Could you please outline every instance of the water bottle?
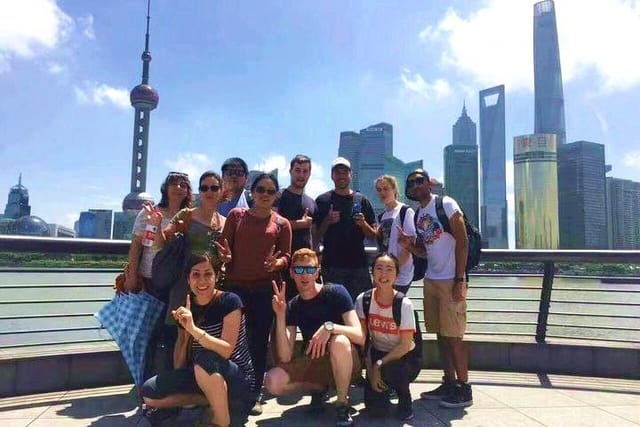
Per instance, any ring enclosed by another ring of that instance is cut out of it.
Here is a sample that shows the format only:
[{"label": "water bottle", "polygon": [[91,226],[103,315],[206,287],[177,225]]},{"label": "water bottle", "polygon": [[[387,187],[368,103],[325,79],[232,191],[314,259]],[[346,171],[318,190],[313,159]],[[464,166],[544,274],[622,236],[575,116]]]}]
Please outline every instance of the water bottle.
[{"label": "water bottle", "polygon": [[352,210],[352,217],[356,216],[358,214],[362,213],[361,198],[360,192],[356,191],[354,195]]},{"label": "water bottle", "polygon": [[155,225],[151,224],[148,223],[145,228],[144,234],[142,240],[142,245],[146,247],[150,247],[153,246],[154,241],[156,232],[157,232],[157,228]]}]

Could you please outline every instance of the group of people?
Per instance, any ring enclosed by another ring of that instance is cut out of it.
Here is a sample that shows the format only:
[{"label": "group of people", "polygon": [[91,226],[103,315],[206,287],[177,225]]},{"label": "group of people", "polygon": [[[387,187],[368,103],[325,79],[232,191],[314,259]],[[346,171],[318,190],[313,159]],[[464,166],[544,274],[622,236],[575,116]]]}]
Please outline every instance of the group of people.
[{"label": "group of people", "polygon": [[[167,322],[157,326],[147,359],[161,362],[149,367],[142,390],[147,416],[152,422],[173,414],[186,405],[209,404],[214,426],[244,425],[247,416],[262,414],[263,390],[275,396],[301,391],[311,394],[311,410],[323,410],[329,388],[336,391],[336,427],[353,425],[349,396],[350,384],[363,380],[366,410],[375,416],[387,416],[392,391],[398,396],[396,417],[407,422],[413,418],[411,385],[421,368],[421,341],[415,341],[419,331],[411,300],[405,296],[414,277],[414,257],[426,258],[428,265],[424,279],[424,315],[427,332],[436,333],[444,372],[442,384],[433,391],[422,393],[421,399],[438,399],[443,407],[464,407],[473,403],[467,376],[467,350],[462,340],[466,325],[466,260],[467,242],[462,211],[454,200],[445,196],[442,202],[452,233],[444,233],[435,206],[436,195],[431,193],[428,173],[418,168],[405,179],[405,196],[421,204],[417,212],[398,201],[399,186],[395,178],[384,174],[373,183],[385,209],[377,219],[369,199],[351,188],[351,163],[341,156],[332,162],[331,175],[335,188],[313,199],[304,192],[313,166],[309,157],[299,154],[290,161],[290,185],[282,191],[275,175],[260,173],[245,191],[249,169],[241,158],[229,158],[222,164],[222,176],[209,170],[198,181],[199,207],[193,207],[193,194],[187,174],[170,172],[161,187],[161,203],[143,207],[134,226],[126,288],[133,290],[139,273],[147,290],[167,304]],[[178,234],[182,233],[188,241],[188,260],[183,279],[166,291],[154,291],[152,269],[153,256]],[[377,239],[379,252],[370,269],[365,251],[365,238]],[[156,341],[173,350],[173,357],[160,358],[155,355]],[[156,232],[153,246],[142,245],[150,224]],[[296,346],[297,331],[302,334],[302,347]],[[362,368],[366,368],[366,379],[362,380]]]}]

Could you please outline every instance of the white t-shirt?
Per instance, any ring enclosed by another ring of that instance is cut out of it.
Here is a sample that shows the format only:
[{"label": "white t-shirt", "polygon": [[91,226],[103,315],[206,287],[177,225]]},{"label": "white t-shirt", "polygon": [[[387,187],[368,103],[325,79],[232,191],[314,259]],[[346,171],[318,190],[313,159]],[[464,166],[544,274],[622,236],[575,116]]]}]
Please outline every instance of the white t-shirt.
[{"label": "white t-shirt", "polygon": [[[400,213],[403,203],[398,203],[396,207],[392,209],[384,211],[381,217],[379,226],[382,234],[382,250],[399,257],[401,247],[398,243],[398,237],[399,233],[396,226],[401,226],[400,221]],[[396,280],[396,285],[404,286],[410,284],[412,281],[414,269],[412,256],[410,256],[405,264],[400,266],[400,271]],[[416,231],[414,221],[414,210],[408,206],[402,227],[405,233],[411,236],[416,236]]]},{"label": "white t-shirt", "polygon": [[[393,318],[393,311],[392,304],[385,306],[378,303],[376,299],[376,291],[374,288],[371,300],[367,328],[369,332],[373,346],[377,349],[384,352],[389,352],[400,343],[401,339],[400,335],[400,331],[408,331],[415,332],[416,328],[412,301],[405,296],[402,301],[401,316],[401,323],[399,328]],[[357,314],[361,321],[365,322],[365,317],[363,309],[363,293],[357,297],[355,305]]]},{"label": "white t-shirt", "polygon": [[[443,227],[438,219],[436,211],[436,199],[440,196],[432,195],[432,199],[426,207],[419,209],[416,231],[419,239],[421,239],[425,245],[427,253],[427,258],[428,266],[426,272],[425,277],[429,279],[443,280],[454,279],[456,272],[455,245],[455,238],[450,234],[445,232]],[[445,213],[449,219],[456,212],[463,213],[456,201],[449,197],[445,196],[442,200]]]},{"label": "white t-shirt", "polygon": [[[154,257],[159,250],[157,247],[153,246],[150,247],[142,246],[142,253],[139,264],[138,270],[143,277],[147,278],[151,278],[152,274],[152,265]],[[133,235],[137,236],[141,236],[144,234],[147,223],[147,215],[144,208],[137,214],[133,228]],[[161,231],[169,225],[171,218],[163,216],[161,224]]]}]

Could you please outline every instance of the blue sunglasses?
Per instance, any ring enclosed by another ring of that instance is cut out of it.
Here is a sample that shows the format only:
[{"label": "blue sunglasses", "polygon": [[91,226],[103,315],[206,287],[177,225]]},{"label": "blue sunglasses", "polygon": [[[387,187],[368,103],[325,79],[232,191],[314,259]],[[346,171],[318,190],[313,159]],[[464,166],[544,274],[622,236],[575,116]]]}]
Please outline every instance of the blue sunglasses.
[{"label": "blue sunglasses", "polygon": [[319,268],[315,266],[294,266],[292,268],[295,274],[299,275],[306,274],[315,274]]}]

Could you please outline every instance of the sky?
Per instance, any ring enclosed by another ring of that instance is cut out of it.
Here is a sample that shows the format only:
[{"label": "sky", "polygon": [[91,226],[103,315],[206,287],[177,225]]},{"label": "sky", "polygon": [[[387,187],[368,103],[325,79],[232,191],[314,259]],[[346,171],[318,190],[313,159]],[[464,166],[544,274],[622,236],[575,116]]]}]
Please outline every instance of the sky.
[{"label": "sky", "polygon": [[[288,185],[288,161],[299,152],[313,158],[312,178],[306,190],[313,196],[331,188],[329,165],[338,154],[339,132],[361,129],[384,120],[394,126],[394,155],[404,161],[423,159],[425,168],[437,179],[443,177],[443,148],[451,143],[451,130],[465,102],[470,117],[478,124],[478,91],[502,83],[506,88],[506,139],[510,237],[513,248],[513,136],[533,133],[533,0],[438,1],[406,0],[395,2],[376,0],[268,1],[152,0],[150,83],[160,94],[159,107],[151,113],[147,190],[158,200],[161,181],[169,170],[187,171],[194,181],[206,169],[218,170],[225,158],[239,155],[254,169],[280,168],[280,185]],[[95,0],[0,0],[0,209],[4,208],[6,194],[22,172],[22,182],[29,190],[32,212],[46,221],[72,227],[80,212],[91,208],[120,209],[123,197],[129,192],[134,109],[129,105],[129,92],[141,79],[147,0]],[[640,37],[640,0],[556,0],[568,141],[587,140],[604,144],[607,163],[614,167],[608,176],[640,181],[640,58],[637,54]]]}]

